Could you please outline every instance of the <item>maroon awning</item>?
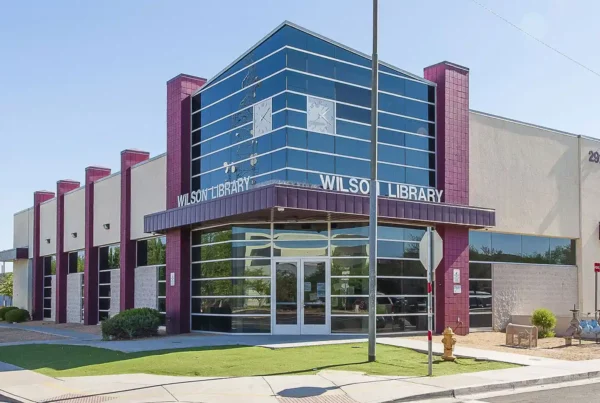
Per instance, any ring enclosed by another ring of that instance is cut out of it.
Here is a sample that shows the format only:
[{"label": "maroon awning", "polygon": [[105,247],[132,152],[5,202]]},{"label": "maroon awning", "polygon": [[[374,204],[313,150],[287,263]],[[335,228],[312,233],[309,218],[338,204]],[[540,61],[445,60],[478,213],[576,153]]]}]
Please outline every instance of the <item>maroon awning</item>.
[{"label": "maroon awning", "polygon": [[[295,220],[299,221],[329,219],[333,220],[364,219],[369,215],[369,196],[364,195],[345,193],[312,188],[297,187],[289,185],[274,184],[207,201],[144,216],[144,229],[146,233],[159,232],[178,227],[200,225],[231,221],[246,221]],[[379,197],[379,219],[394,220],[424,224],[448,224],[479,228],[495,226],[495,210],[485,208],[408,200],[385,197]]]}]

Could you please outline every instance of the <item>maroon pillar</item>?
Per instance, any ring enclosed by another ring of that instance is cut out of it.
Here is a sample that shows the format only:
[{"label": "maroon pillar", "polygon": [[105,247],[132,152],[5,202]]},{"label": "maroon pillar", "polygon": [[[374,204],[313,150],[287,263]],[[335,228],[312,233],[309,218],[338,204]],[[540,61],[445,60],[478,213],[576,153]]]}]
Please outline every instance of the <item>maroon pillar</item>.
[{"label": "maroon pillar", "polygon": [[85,173],[85,255],[84,278],[84,325],[94,325],[98,323],[98,248],[94,246],[93,233],[94,219],[94,182],[102,178],[110,175],[111,170],[107,168],[97,167],[87,167]]},{"label": "maroon pillar", "polygon": [[34,211],[33,234],[33,257],[32,261],[33,273],[33,309],[32,316],[33,320],[43,320],[43,281],[44,276],[43,269],[43,259],[40,255],[40,204],[51,199],[56,195],[52,192],[46,191],[36,191],[34,194],[34,200],[33,205]]},{"label": "maroon pillar", "polygon": [[150,158],[148,152],[133,150],[125,150],[121,152],[121,195],[120,238],[120,312],[134,307],[135,277],[136,255],[136,242],[131,240],[131,167]]},{"label": "maroon pillar", "polygon": [[[177,208],[177,195],[190,192],[191,170],[191,95],[207,81],[202,78],[180,74],[167,82],[167,198],[166,205],[167,209]],[[190,331],[190,230],[183,228],[167,231],[166,258],[167,281],[166,294],[166,327],[169,334],[185,333]],[[174,282],[171,286],[171,276],[174,276]]]},{"label": "maroon pillar", "polygon": [[66,323],[67,319],[66,313],[67,289],[68,261],[68,253],[64,252],[64,194],[79,187],[80,183],[75,181],[67,180],[62,180],[57,182],[57,204],[56,243],[56,294],[55,298],[56,304],[56,308],[55,323]]},{"label": "maroon pillar", "polygon": [[[444,190],[443,197],[445,203],[469,205],[469,69],[447,62],[443,62],[424,69],[424,78],[436,83],[437,163],[437,188]],[[436,329],[438,333],[448,326],[454,327],[459,335],[467,334],[469,329],[469,246],[468,229],[455,226],[438,226],[438,230],[444,242],[444,256],[436,271]],[[460,269],[460,283],[453,283],[453,269]],[[461,285],[460,293],[455,293],[454,285]]]}]

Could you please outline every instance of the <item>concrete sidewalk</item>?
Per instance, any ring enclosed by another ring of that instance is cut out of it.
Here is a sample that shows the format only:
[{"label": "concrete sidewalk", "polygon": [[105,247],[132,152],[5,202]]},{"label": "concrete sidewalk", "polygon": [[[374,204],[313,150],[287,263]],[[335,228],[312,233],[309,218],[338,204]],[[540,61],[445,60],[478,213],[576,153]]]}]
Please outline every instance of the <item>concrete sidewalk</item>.
[{"label": "concrete sidewalk", "polygon": [[53,378],[0,363],[0,393],[15,400],[37,402],[82,402],[86,401],[137,402],[173,402],[177,401],[219,403],[239,402],[316,403],[334,402],[343,403],[373,403],[407,401],[459,396],[515,388],[600,377],[600,360],[576,362],[547,362],[543,365],[430,378],[417,377],[370,376],[355,372],[325,370],[315,375],[302,375],[226,378],[177,377],[140,374],[62,378]]}]

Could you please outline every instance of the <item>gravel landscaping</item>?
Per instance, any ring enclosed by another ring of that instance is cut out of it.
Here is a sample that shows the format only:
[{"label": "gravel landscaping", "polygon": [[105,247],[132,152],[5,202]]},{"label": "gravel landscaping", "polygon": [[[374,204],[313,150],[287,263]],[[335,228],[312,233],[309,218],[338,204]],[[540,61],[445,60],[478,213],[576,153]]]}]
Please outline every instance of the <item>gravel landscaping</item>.
[{"label": "gravel landscaping", "polygon": [[101,326],[97,325],[86,326],[81,324],[71,323],[64,323],[58,324],[53,322],[47,321],[30,321],[19,324],[23,326],[46,327],[50,329],[58,329],[74,331],[82,333],[97,335],[101,335]]},{"label": "gravel landscaping", "polygon": [[[462,346],[497,351],[544,357],[556,359],[573,361],[595,359],[600,358],[600,344],[584,340],[580,346],[577,340],[573,340],[573,345],[569,347],[564,346],[564,338],[547,338],[538,340],[538,347],[530,349],[505,346],[506,334],[498,332],[475,332],[465,336],[455,336],[457,340],[456,346]],[[433,338],[434,342],[441,343],[442,336],[436,334]],[[427,340],[427,336],[410,337],[419,340]]]},{"label": "gravel landscaping", "polygon": [[16,342],[27,341],[37,341],[54,340],[65,339],[64,337],[43,333],[18,329],[0,328],[0,343]]}]

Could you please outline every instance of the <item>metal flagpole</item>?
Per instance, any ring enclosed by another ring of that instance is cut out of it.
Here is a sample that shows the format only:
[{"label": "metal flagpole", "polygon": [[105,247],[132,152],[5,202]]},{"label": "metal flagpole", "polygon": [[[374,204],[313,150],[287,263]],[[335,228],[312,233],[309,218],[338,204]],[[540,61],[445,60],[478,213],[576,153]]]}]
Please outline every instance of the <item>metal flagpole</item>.
[{"label": "metal flagpole", "polygon": [[378,95],[378,57],[377,53],[378,31],[378,0],[373,0],[373,35],[372,64],[371,108],[371,165],[370,196],[369,233],[369,309],[368,332],[368,362],[375,362],[376,354],[376,281],[377,259],[377,221],[378,213],[377,198],[378,194],[377,177],[377,149]]},{"label": "metal flagpole", "polygon": [[428,376],[432,376],[432,335],[433,323],[432,312],[432,281],[434,266],[434,243],[432,227],[427,227],[428,245],[428,256],[427,279],[427,287],[428,291],[427,298],[427,310],[428,332]]}]

